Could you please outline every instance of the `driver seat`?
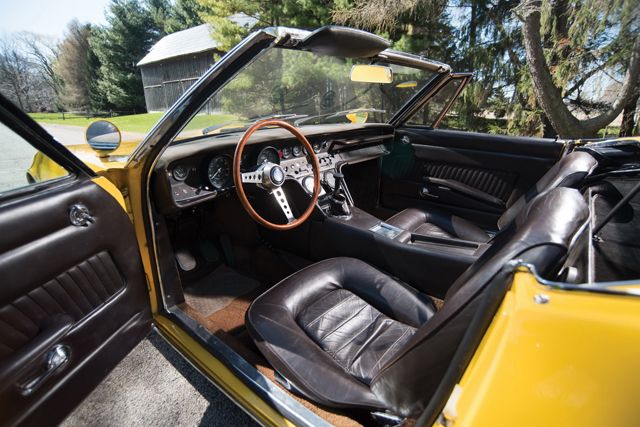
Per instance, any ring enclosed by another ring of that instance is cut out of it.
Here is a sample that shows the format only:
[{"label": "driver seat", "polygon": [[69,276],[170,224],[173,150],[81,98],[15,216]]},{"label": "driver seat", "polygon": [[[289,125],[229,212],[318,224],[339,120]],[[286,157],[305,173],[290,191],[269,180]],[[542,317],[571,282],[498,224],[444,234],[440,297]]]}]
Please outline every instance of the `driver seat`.
[{"label": "driver seat", "polygon": [[452,286],[447,293],[442,308],[437,312],[430,299],[399,280],[357,259],[337,258],[322,261],[297,272],[277,284],[254,301],[246,315],[246,327],[263,355],[294,391],[320,404],[335,407],[350,407],[387,410],[404,417],[415,417],[422,412],[436,391],[477,312],[485,314],[492,310],[480,309],[481,304],[490,302],[496,310],[503,297],[489,297],[490,289],[502,286],[505,293],[508,282],[504,274],[499,274],[509,260],[519,258],[536,266],[539,274],[547,276],[557,273],[578,233],[584,229],[589,217],[588,206],[578,190],[558,187],[540,196],[522,211],[496,241]]}]

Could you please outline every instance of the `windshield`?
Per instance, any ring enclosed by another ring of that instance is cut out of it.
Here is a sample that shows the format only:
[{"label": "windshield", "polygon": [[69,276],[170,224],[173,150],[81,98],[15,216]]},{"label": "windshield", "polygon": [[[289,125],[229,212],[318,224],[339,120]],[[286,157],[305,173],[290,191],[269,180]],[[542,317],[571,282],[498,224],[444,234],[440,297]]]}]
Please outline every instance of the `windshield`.
[{"label": "windshield", "polygon": [[357,64],[369,64],[370,60],[322,56],[309,52],[273,47],[248,66],[213,97],[188,124],[179,137],[184,137],[241,130],[258,120],[272,117],[287,121],[297,126],[331,123],[385,123],[415,94],[434,76],[435,72],[380,62],[375,64],[390,67],[393,71],[393,82],[387,83],[353,82],[350,78],[351,68]]}]

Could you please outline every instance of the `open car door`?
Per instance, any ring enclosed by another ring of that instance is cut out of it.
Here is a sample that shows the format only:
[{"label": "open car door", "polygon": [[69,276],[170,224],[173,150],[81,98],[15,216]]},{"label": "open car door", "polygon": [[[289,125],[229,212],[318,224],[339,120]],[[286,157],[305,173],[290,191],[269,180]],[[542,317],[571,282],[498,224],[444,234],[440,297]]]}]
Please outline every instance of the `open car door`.
[{"label": "open car door", "polygon": [[[140,255],[132,224],[123,207],[122,195],[104,178],[100,178],[22,112],[0,95],[0,219],[0,411],[3,425],[56,425],[147,335],[151,324],[151,308]],[[25,171],[37,151],[49,159],[49,170],[40,174],[41,182],[27,182]]]}]

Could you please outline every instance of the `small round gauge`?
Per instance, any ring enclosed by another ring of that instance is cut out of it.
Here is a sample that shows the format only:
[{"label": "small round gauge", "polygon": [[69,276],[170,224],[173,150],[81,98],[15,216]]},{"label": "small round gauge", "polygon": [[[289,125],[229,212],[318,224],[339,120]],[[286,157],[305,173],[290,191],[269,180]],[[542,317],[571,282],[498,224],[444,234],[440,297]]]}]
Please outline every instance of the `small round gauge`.
[{"label": "small round gauge", "polygon": [[293,146],[292,152],[295,157],[300,156],[302,153],[302,149],[303,149],[301,144],[297,144]]},{"label": "small round gauge", "polygon": [[306,147],[303,147],[302,149],[304,156],[307,156],[308,153]]},{"label": "small round gauge", "polygon": [[315,153],[319,153],[320,152],[322,148],[322,143],[319,141],[315,141],[317,142],[313,142],[312,147]]},{"label": "small round gauge", "polygon": [[282,158],[287,159],[291,156],[291,147],[288,145],[284,145],[281,151],[282,155]]},{"label": "small round gauge", "polygon": [[207,176],[210,183],[215,187],[219,188],[223,185],[230,179],[231,171],[231,162],[229,156],[215,156],[210,162],[207,169]]},{"label": "small round gauge", "polygon": [[280,163],[280,154],[275,148],[271,147],[266,147],[259,153],[257,162],[259,166],[260,165],[269,162],[269,163],[278,164]]},{"label": "small round gauge", "polygon": [[186,165],[182,164],[178,164],[173,168],[172,173],[174,179],[180,181],[182,181],[186,179],[189,171],[189,169]]}]

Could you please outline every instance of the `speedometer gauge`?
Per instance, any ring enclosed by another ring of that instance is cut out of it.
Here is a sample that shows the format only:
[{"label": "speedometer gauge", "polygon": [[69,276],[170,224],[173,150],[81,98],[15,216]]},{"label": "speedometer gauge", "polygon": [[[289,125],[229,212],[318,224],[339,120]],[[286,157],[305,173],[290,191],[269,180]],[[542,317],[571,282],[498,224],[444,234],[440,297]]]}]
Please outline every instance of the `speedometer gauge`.
[{"label": "speedometer gauge", "polygon": [[231,172],[231,159],[227,156],[215,156],[211,161],[208,166],[207,171],[207,176],[209,181],[214,187],[219,188],[223,186],[230,178]]},{"label": "speedometer gauge", "polygon": [[280,157],[279,153],[275,148],[271,147],[266,147],[259,153],[257,161],[258,165],[260,165],[269,162],[269,163],[278,164],[280,163]]}]

